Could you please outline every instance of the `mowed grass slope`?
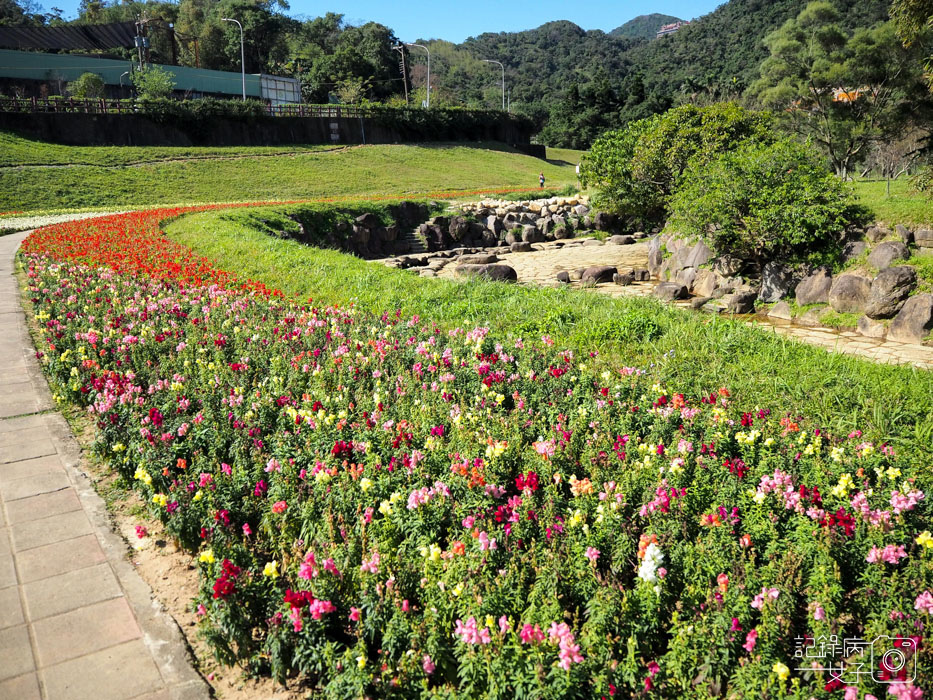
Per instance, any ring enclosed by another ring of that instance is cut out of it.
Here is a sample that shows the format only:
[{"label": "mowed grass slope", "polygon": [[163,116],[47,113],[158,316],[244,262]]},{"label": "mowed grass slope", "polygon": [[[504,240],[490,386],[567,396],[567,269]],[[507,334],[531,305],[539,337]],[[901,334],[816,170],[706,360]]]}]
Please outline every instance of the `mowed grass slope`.
[{"label": "mowed grass slope", "polygon": [[446,328],[488,325],[504,335],[510,334],[531,339],[549,334],[559,346],[574,348],[583,362],[591,350],[600,350],[599,362],[609,360],[615,365],[656,366],[663,382],[697,394],[725,386],[737,394],[748,409],[758,406],[793,415],[804,413],[838,436],[859,428],[873,439],[891,439],[898,448],[927,458],[933,445],[933,373],[904,366],[896,367],[874,364],[854,357],[827,352],[739,322],[682,311],[646,299],[614,299],[587,291],[421,278],[409,272],[391,269],[333,251],[314,249],[291,241],[267,236],[248,226],[246,217],[233,212],[210,212],[182,217],[165,227],[169,236],[214,261],[217,266],[263,282],[301,299],[312,297],[315,305],[355,304],[362,310],[379,314],[399,309],[405,317],[417,314]]},{"label": "mowed grass slope", "polygon": [[[139,207],[162,204],[281,200],[408,193],[537,186],[539,172],[544,172],[549,187],[559,187],[576,182],[573,166],[552,164],[494,144],[470,146],[445,144],[356,146],[338,150],[308,150],[271,158],[265,149],[236,149],[237,159],[197,159],[135,165],[86,165],[40,168],[0,168],[0,211],[16,210],[21,211],[97,207]],[[74,148],[74,157],[78,162],[94,149]],[[66,157],[68,147],[57,146],[56,157]],[[153,149],[164,155],[172,149]]]},{"label": "mowed grass slope", "polygon": [[880,180],[869,180],[855,181],[852,186],[862,202],[871,209],[877,219],[891,227],[901,224],[911,227],[933,225],[933,198],[927,193],[916,192],[906,177],[890,182],[891,193],[888,197],[886,181]]}]

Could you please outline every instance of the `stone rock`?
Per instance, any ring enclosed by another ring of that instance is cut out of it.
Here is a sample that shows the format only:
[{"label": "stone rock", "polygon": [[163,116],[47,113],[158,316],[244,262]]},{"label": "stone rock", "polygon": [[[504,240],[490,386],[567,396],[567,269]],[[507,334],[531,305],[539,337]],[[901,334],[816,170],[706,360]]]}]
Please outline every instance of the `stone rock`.
[{"label": "stone rock", "polygon": [[366,213],[355,218],[355,223],[368,229],[374,229],[379,226],[381,226],[381,221],[378,216],[372,213]]},{"label": "stone rock", "polygon": [[519,241],[511,244],[510,249],[511,253],[517,253],[530,252],[533,250],[532,245],[530,242]]},{"label": "stone rock", "polygon": [[604,212],[597,212],[593,220],[596,229],[601,231],[610,232],[614,230],[617,224],[618,218],[616,215]]},{"label": "stone rock", "polygon": [[499,242],[499,238],[497,234],[487,228],[482,235],[482,245],[486,247],[492,247],[496,246]]},{"label": "stone rock", "polygon": [[828,271],[824,269],[820,269],[802,280],[797,286],[795,290],[796,303],[800,306],[803,306],[815,303],[827,303],[829,299],[829,293],[833,283],[832,278]]},{"label": "stone rock", "polygon": [[502,220],[493,214],[486,217],[486,228],[492,232],[497,235],[503,230],[504,230],[504,226]]},{"label": "stone rock", "polygon": [[785,301],[779,301],[769,310],[767,315],[771,318],[790,321],[793,317],[789,303]]},{"label": "stone rock", "polygon": [[883,239],[887,232],[883,229],[877,226],[873,226],[866,231],[865,236],[870,242],[875,243]]},{"label": "stone rock", "polygon": [[635,268],[633,271],[635,281],[650,281],[650,273],[648,269],[644,268]]},{"label": "stone rock", "polygon": [[869,296],[871,284],[868,279],[854,274],[844,274],[835,278],[828,296],[829,302],[832,308],[839,313],[859,313],[863,312]]},{"label": "stone rock", "polygon": [[824,313],[826,313],[828,307],[824,305],[819,306],[819,307],[811,309],[794,319],[797,324],[810,327],[821,325],[821,318]]},{"label": "stone rock", "polygon": [[566,271],[559,271],[556,277],[558,281],[564,284],[569,284],[571,281],[570,274]]},{"label": "stone rock", "polygon": [[520,234],[516,235],[515,231],[510,231],[506,233],[504,240],[507,245],[511,245],[517,242],[520,242],[520,238],[521,238]]},{"label": "stone rock", "polygon": [[607,242],[611,244],[618,245],[629,245],[634,243],[635,241],[634,237],[627,235],[614,235],[609,238]]},{"label": "stone rock", "polygon": [[843,248],[843,256],[846,261],[852,260],[859,257],[869,248],[865,241],[848,241]]},{"label": "stone rock", "polygon": [[690,303],[691,309],[695,310],[699,310],[710,301],[711,301],[711,297],[704,297],[696,297],[692,299]]},{"label": "stone rock", "polygon": [[914,243],[920,248],[933,248],[933,230],[926,229],[922,229],[914,232]]},{"label": "stone rock", "polygon": [[858,319],[857,325],[857,329],[860,334],[867,337],[883,339],[887,333],[887,326],[881,321],[872,319],[867,316],[863,316]]},{"label": "stone rock", "polygon": [[647,263],[650,273],[657,276],[663,263],[663,253],[661,250],[662,243],[660,238],[653,238],[648,245],[648,259]]},{"label": "stone rock", "polygon": [[455,269],[455,274],[459,277],[480,277],[488,279],[492,281],[517,281],[517,272],[510,266],[501,264],[481,265],[464,265],[458,265]]},{"label": "stone rock", "polygon": [[701,296],[712,297],[713,293],[718,285],[718,277],[712,270],[706,269],[701,269],[696,271],[696,275],[694,280],[692,289],[694,294]]},{"label": "stone rock", "polygon": [[617,268],[613,266],[592,266],[585,269],[581,278],[582,283],[589,282],[598,283],[609,282],[613,280],[613,276],[617,273]]},{"label": "stone rock", "polygon": [[744,263],[742,260],[729,254],[724,254],[713,261],[713,270],[724,277],[732,277],[736,275],[742,270]]},{"label": "stone rock", "polygon": [[588,246],[592,247],[599,246],[603,246],[604,242],[598,239],[588,239],[583,242],[583,246]]},{"label": "stone rock", "polygon": [[478,254],[476,255],[463,255],[458,259],[458,263],[465,264],[492,264],[498,262],[499,258],[494,254]]},{"label": "stone rock", "polygon": [[865,315],[871,319],[891,318],[902,308],[908,296],[916,285],[917,277],[914,268],[907,266],[896,266],[883,269],[872,282],[869,297],[865,307]]},{"label": "stone rock", "polygon": [[794,277],[793,270],[788,266],[776,261],[771,261],[763,267],[761,279],[761,288],[758,296],[759,300],[765,303],[776,302],[788,294],[794,285]]},{"label": "stone rock", "polygon": [[622,286],[626,286],[631,285],[634,281],[634,271],[629,271],[624,273],[614,274],[612,280],[616,284]]},{"label": "stone rock", "polygon": [[572,237],[573,235],[572,231],[567,228],[568,227],[559,226],[552,231],[555,240],[564,240]]},{"label": "stone rock", "polygon": [[582,217],[589,213],[589,208],[582,204],[578,204],[572,208],[573,213],[578,216]]},{"label": "stone rock", "polygon": [[880,244],[872,250],[868,258],[868,264],[880,270],[882,270],[890,266],[893,261],[909,259],[909,252],[907,247],[902,241],[887,241]]},{"label": "stone rock", "polygon": [[423,268],[418,271],[419,277],[432,278],[436,277],[438,275],[434,269]]},{"label": "stone rock", "polygon": [[540,242],[541,236],[535,225],[525,225],[522,230],[522,241],[528,243],[533,243]]},{"label": "stone rock", "polygon": [[456,216],[451,219],[448,230],[452,238],[457,241],[462,240],[470,231],[470,222],[465,218],[460,216]]},{"label": "stone rock", "polygon": [[585,268],[581,268],[570,271],[570,276],[571,280],[576,281],[580,281],[585,270]]},{"label": "stone rock", "polygon": [[673,281],[679,284],[681,284],[688,288],[688,290],[692,290],[697,274],[696,268],[692,267],[688,267],[678,271],[674,276]]},{"label": "stone rock", "polygon": [[895,232],[898,236],[904,243],[908,245],[914,242],[914,234],[907,227],[902,224],[895,225]]},{"label": "stone rock", "polygon": [[752,291],[741,291],[733,294],[726,304],[726,312],[736,314],[747,314],[754,312],[754,304],[757,294]]},{"label": "stone rock", "polygon": [[702,241],[697,241],[686,253],[681,266],[685,268],[689,267],[698,268],[704,265],[712,259],[714,255],[713,251]]},{"label": "stone rock", "polygon": [[918,294],[908,299],[890,325],[887,338],[898,342],[919,343],[933,330],[933,294]]},{"label": "stone rock", "polygon": [[688,293],[686,287],[677,283],[669,282],[664,282],[657,285],[652,294],[657,298],[663,301],[671,301],[686,298]]}]

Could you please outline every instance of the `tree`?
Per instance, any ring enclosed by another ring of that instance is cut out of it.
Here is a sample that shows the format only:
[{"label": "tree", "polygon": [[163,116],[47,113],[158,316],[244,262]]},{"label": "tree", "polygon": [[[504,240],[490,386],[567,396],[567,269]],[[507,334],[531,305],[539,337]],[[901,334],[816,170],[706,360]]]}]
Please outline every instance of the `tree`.
[{"label": "tree", "polygon": [[105,85],[103,78],[97,74],[89,72],[85,72],[79,78],[68,85],[68,89],[72,96],[80,99],[97,98],[103,97]]},{"label": "tree", "polygon": [[922,80],[916,57],[898,41],[892,23],[885,23],[870,29],[859,29],[849,36],[838,24],[839,14],[830,3],[811,2],[799,15],[768,36],[765,41],[771,55],[761,65],[761,77],[748,91],[764,106],[781,112],[793,130],[817,144],[824,150],[837,174],[845,179],[857,164],[867,156],[871,144],[879,139],[896,137],[907,125],[910,108],[918,107],[918,87]]},{"label": "tree", "polygon": [[131,79],[140,99],[156,99],[170,96],[174,88],[175,84],[173,80],[174,74],[157,66],[152,66],[140,71],[136,71],[131,75]]}]

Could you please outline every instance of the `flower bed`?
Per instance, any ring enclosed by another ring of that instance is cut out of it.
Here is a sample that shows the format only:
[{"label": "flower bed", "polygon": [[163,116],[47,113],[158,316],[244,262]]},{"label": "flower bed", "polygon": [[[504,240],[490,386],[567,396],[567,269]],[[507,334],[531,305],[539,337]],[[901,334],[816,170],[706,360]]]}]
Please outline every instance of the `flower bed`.
[{"label": "flower bed", "polygon": [[[753,402],[716,386],[701,396],[686,396],[639,368],[612,368],[553,346],[549,338],[493,338],[485,328],[444,331],[389,311],[381,317],[291,303],[257,282],[240,280],[156,235],[165,211],[41,230],[26,242],[29,290],[46,342],[42,360],[60,398],[86,406],[99,427],[96,450],[137,487],[168,530],[199,557],[201,627],[221,658],[285,680],[297,676],[327,697],[513,697],[585,698],[650,694],[666,697],[863,697],[865,691],[916,699],[933,671],[923,634],[933,608],[928,465],[907,464],[887,444],[872,444],[859,435],[829,436],[800,416],[754,408]],[[862,668],[852,652],[841,680],[825,668],[845,660],[825,653],[831,638],[865,641]],[[903,670],[880,667],[881,653],[893,651]]]}]

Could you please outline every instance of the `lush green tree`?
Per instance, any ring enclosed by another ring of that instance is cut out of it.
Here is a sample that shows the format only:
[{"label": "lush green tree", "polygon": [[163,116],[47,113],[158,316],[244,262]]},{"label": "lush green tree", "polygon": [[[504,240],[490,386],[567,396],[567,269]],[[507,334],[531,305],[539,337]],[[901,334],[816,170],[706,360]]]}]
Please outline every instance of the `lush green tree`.
[{"label": "lush green tree", "polygon": [[701,163],[748,140],[768,144],[774,137],[772,116],[767,113],[748,111],[731,102],[704,107],[685,105],[656,116],[631,123],[624,129],[607,132],[595,141],[581,162],[581,182],[596,189],[595,203],[601,208],[628,215],[645,224],[659,223],[666,218],[669,201],[688,165],[693,161]]},{"label": "lush green tree", "polygon": [[728,253],[760,264],[776,259],[792,262],[814,259],[836,249],[848,226],[855,222],[861,223],[864,216],[852,191],[828,170],[819,151],[812,146],[783,137],[772,144],[748,139],[736,149],[718,153],[713,159],[693,159],[685,172],[680,186],[671,199],[670,227],[684,234],[704,238],[717,253]]},{"label": "lush green tree", "polygon": [[174,74],[158,66],[150,66],[143,70],[132,72],[131,80],[140,99],[156,99],[170,96],[174,88],[175,84],[173,80]]},{"label": "lush green tree", "polygon": [[85,72],[79,78],[68,85],[68,90],[72,96],[80,99],[95,98],[103,97],[105,85],[103,78],[97,74],[89,72]]},{"label": "lush green tree", "polygon": [[761,65],[761,78],[749,90],[762,105],[781,112],[792,129],[815,142],[824,150],[838,175],[845,178],[868,153],[871,144],[881,138],[893,138],[906,126],[910,107],[918,102],[918,90],[922,77],[916,57],[897,40],[893,25],[886,23],[870,29],[859,29],[850,35],[839,24],[840,15],[831,3],[819,1],[811,3],[796,17],[765,39],[771,54]]}]

